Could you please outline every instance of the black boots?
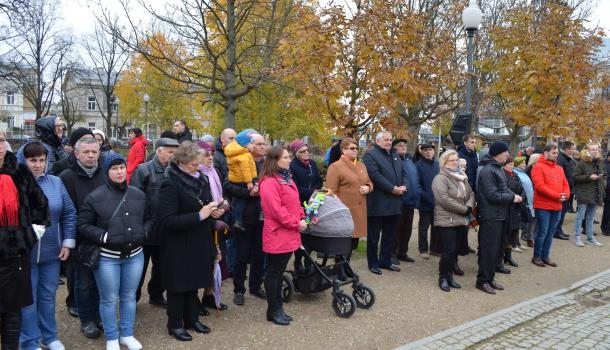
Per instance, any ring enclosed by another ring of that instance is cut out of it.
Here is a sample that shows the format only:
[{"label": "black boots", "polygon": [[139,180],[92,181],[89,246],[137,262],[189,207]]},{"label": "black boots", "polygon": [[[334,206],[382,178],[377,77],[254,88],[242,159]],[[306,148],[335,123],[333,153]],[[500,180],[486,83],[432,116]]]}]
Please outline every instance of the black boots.
[{"label": "black boots", "polygon": [[460,289],[462,286],[455,281],[453,277],[453,275],[449,275],[447,281],[448,279],[448,283],[451,288]]},{"label": "black boots", "polygon": [[447,276],[440,276],[439,279],[439,287],[442,291],[446,292],[450,292],[450,288]]},{"label": "black boots", "polygon": [[1,334],[2,350],[18,350],[19,346],[20,327],[21,321],[21,315],[20,310],[16,312],[5,312],[1,314],[1,324],[2,330]]},{"label": "black boots", "polygon": [[271,311],[267,311],[267,321],[273,322],[277,325],[287,326],[290,322],[286,317],[285,319],[284,314],[282,309],[278,309],[278,310],[270,312]]},{"label": "black boots", "polygon": [[464,271],[460,268],[459,263],[456,261],[454,265],[454,274],[459,276],[463,276],[464,275]]},{"label": "black boots", "polygon": [[504,258],[503,260],[505,264],[507,264],[514,267],[518,267],[518,265],[512,258],[512,252],[511,248],[507,248],[509,249],[505,249]]}]

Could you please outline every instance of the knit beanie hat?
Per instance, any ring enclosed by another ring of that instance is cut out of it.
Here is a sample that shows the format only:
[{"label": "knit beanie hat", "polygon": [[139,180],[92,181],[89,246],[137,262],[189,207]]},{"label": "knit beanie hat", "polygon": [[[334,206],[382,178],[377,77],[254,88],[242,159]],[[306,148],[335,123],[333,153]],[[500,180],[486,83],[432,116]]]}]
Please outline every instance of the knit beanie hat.
[{"label": "knit beanie hat", "polygon": [[126,162],[123,156],[118,153],[114,152],[110,152],[109,155],[104,158],[103,157],[102,164],[103,170],[107,173],[112,166],[120,164],[125,164]]},{"label": "knit beanie hat", "polygon": [[489,150],[489,155],[493,157],[494,157],[500,154],[509,150],[509,149],[508,145],[504,142],[500,141],[494,141],[491,146]]},{"label": "knit beanie hat", "polygon": [[69,141],[70,145],[75,146],[78,141],[84,136],[87,135],[94,136],[94,134],[90,129],[82,127],[80,127],[72,131],[69,137]]},{"label": "knit beanie hat", "polygon": [[290,147],[291,151],[294,156],[296,156],[297,152],[302,148],[306,146],[308,146],[305,142],[299,139],[298,139],[291,142]]},{"label": "knit beanie hat", "polygon": [[238,134],[235,139],[238,144],[243,147],[247,147],[251,142],[251,136],[258,133],[256,130],[252,129],[245,129]]},{"label": "knit beanie hat", "polygon": [[517,167],[521,164],[526,160],[526,157],[522,156],[521,156],[514,158],[514,163],[515,167]]}]

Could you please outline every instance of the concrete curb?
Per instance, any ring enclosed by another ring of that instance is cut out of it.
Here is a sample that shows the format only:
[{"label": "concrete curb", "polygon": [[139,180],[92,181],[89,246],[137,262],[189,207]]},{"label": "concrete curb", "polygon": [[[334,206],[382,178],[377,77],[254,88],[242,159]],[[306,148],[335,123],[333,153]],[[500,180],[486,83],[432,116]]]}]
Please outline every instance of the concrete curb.
[{"label": "concrete curb", "polygon": [[577,282],[573,283],[569,287],[560,289],[534,298],[501,310],[483,317],[433,335],[395,348],[395,350],[407,350],[418,349],[434,342],[479,325],[493,319],[507,314],[541,301],[574,291],[591,282],[610,274],[610,269],[599,273]]}]

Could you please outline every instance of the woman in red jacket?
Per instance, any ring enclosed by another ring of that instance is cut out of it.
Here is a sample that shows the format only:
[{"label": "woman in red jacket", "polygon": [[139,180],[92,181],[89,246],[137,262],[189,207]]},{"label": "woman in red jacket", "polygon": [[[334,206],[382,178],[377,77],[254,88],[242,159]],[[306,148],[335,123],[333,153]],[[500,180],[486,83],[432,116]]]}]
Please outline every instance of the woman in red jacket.
[{"label": "woman in red jacket", "polygon": [[267,255],[267,269],[264,283],[268,301],[267,320],[279,325],[288,325],[293,318],[284,312],[281,289],[282,285],[282,275],[293,252],[297,250],[301,244],[300,231],[304,230],[307,226],[304,220],[304,213],[300,203],[298,190],[289,171],[290,161],[290,155],[285,149],[276,146],[270,149],[265,160],[259,186],[261,202],[264,217],[263,238],[263,250]]},{"label": "woman in red jacket", "polygon": [[139,128],[134,128],[129,131],[130,143],[130,150],[128,155],[127,166],[127,182],[129,183],[131,176],[135,171],[138,165],[144,162],[146,157],[146,147],[148,142],[145,138],[141,129]]}]

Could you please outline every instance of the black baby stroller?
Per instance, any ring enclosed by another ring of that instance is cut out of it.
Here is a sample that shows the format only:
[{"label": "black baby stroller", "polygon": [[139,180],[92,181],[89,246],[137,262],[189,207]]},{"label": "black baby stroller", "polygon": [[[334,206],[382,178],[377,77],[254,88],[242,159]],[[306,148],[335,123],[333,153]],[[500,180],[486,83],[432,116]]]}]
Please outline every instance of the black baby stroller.
[{"label": "black baby stroller", "polygon": [[[295,270],[284,274],[282,290],[284,301],[288,302],[296,291],[306,294],[319,292],[332,288],[332,307],[337,315],[345,318],[349,317],[355,312],[356,306],[366,309],[371,308],[375,301],[374,291],[360,282],[359,277],[351,267],[346,257],[350,256],[351,250],[351,242],[354,226],[349,209],[335,195],[322,195],[314,193],[309,205],[320,204],[316,211],[308,208],[308,217],[312,219],[307,231],[302,234],[302,245],[295,255]],[[348,284],[352,285],[353,290],[352,295],[345,293],[340,287]],[[321,264],[310,255],[313,251],[317,252],[318,258],[322,258]],[[334,258],[335,264],[327,264],[330,258]]]}]

